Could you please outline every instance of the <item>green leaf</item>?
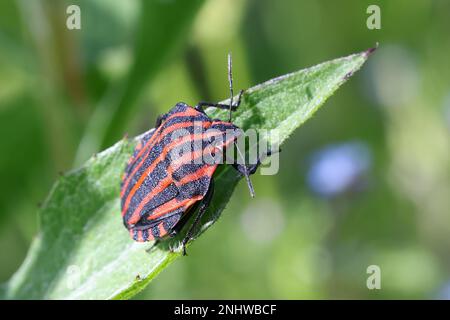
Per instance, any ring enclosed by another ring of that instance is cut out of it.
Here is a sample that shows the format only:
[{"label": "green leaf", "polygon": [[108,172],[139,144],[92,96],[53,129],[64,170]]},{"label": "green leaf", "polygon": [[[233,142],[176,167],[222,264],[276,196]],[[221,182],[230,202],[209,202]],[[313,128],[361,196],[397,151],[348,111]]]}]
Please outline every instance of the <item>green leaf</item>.
[{"label": "green leaf", "polygon": [[[3,293],[5,298],[48,299],[95,299],[130,298],[145,287],[156,275],[181,254],[178,250],[172,251],[169,247],[176,244],[178,239],[168,240],[146,252],[152,243],[141,244],[132,241],[122,224],[119,205],[119,180],[136,140],[124,139],[91,159],[81,168],[60,177],[40,211],[41,230],[32,245],[25,261],[6,286]],[[331,61],[300,71],[277,78],[247,90],[242,103],[234,118],[235,123],[243,128],[276,129],[280,130],[279,143],[285,141],[292,132],[312,115],[336,89],[361,67],[373,50],[364,52]],[[230,166],[220,166],[215,175],[215,194],[202,225],[202,232],[216,221],[231,196],[234,188],[241,178]],[[225,116],[226,112],[214,112],[214,116]],[[192,255],[187,259],[196,259]]]}]

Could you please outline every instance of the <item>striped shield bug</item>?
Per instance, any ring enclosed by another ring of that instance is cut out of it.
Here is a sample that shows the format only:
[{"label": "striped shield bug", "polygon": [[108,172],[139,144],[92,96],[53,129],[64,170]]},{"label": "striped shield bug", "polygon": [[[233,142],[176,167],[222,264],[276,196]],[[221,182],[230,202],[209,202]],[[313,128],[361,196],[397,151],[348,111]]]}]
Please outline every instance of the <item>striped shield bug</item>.
[{"label": "striped shield bug", "polygon": [[[193,107],[181,102],[176,104],[170,111],[157,119],[155,129],[144,134],[128,162],[121,183],[121,211],[124,224],[135,241],[142,242],[156,240],[175,235],[192,215],[196,215],[182,242],[183,254],[186,255],[186,245],[193,235],[210,203],[214,190],[213,175],[219,163],[204,161],[204,154],[214,155],[222,152],[228,147],[235,145],[241,130],[231,122],[231,115],[240,105],[243,89],[239,94],[236,102],[233,102],[232,62],[230,53],[228,59],[228,78],[231,97],[229,104],[202,102]],[[259,158],[255,164],[240,164],[236,161],[231,165],[241,174],[245,176],[251,195],[255,196],[249,176],[254,173],[260,163]],[[209,118],[203,107],[211,107],[229,110],[229,121]],[[243,160],[243,155],[239,148],[236,149]],[[180,154],[179,150],[188,150]]]}]

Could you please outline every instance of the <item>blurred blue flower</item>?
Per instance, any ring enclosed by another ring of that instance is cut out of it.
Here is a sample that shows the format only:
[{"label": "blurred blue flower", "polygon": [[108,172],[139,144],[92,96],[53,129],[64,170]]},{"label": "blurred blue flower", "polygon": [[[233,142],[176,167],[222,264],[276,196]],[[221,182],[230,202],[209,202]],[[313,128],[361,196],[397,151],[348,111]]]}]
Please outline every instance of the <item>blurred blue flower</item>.
[{"label": "blurred blue flower", "polygon": [[363,180],[371,166],[372,160],[371,154],[368,146],[361,142],[349,142],[346,143],[328,146],[314,153],[311,160],[311,165],[307,174],[307,182],[312,191],[324,197],[333,197],[341,194],[347,191],[360,188]]}]

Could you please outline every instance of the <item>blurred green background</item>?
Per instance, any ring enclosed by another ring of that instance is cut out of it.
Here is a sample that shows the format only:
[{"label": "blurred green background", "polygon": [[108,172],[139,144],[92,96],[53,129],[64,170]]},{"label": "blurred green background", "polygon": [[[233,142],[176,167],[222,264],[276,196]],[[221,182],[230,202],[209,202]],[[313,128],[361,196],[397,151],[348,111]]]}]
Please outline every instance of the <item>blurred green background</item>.
[{"label": "blurred green background", "polygon": [[[208,0],[144,0],[0,1],[0,281],[6,281],[23,261],[32,238],[38,230],[36,208],[45,198],[58,174],[80,165],[90,156],[112,144],[126,134],[135,135],[153,126],[156,117],[179,101],[195,104],[199,100],[219,101],[227,98],[226,53],[233,52],[235,89],[247,88],[273,77],[368,48],[379,42],[380,47],[361,71],[333,96],[319,112],[293,135],[283,147],[279,174],[272,176],[253,176],[257,197],[250,200],[245,183],[240,184],[218,223],[190,247],[189,256],[177,260],[150,284],[137,298],[253,298],[257,299],[352,298],[450,298],[450,1],[387,1]],[[69,31],[66,27],[66,8],[71,3],[81,7],[82,29]],[[368,30],[366,7],[375,3],[381,7],[381,30]],[[381,290],[367,290],[368,265],[378,265],[381,269]]]}]

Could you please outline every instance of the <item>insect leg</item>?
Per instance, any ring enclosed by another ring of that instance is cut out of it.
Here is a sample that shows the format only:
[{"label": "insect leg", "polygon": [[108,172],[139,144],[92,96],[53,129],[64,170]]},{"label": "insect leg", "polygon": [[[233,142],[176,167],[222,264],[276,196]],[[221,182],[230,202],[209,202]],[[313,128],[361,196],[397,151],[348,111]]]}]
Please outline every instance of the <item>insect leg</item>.
[{"label": "insect leg", "polygon": [[[233,166],[237,171],[246,177],[247,181],[248,182],[249,180],[249,175],[250,175],[254,174],[261,163],[261,158],[260,156],[255,164],[248,165],[244,164],[234,163]],[[265,155],[264,158],[269,156],[272,155],[272,151],[268,150]],[[249,183],[249,187],[251,194],[254,194],[253,190],[253,186]],[[278,152],[282,150],[277,151]]]},{"label": "insect leg", "polygon": [[[252,198],[255,196],[254,189],[250,178],[250,174],[247,165],[245,165],[245,155],[243,154],[238,145],[239,144],[235,144],[238,154],[243,161],[244,165],[242,165],[238,163],[233,163],[233,166],[241,173],[245,176],[248,187]],[[259,160],[258,158],[258,161],[256,165],[258,166]]]},{"label": "insect leg", "polygon": [[238,96],[238,101],[237,99],[236,103],[234,103],[235,108],[239,107],[241,103],[241,99],[244,92],[245,91],[241,89]]},{"label": "insect leg", "polygon": [[260,162],[256,163],[258,164],[247,165],[239,164],[233,164],[233,167],[240,173],[245,176],[246,174],[251,175],[255,173],[260,164]]},{"label": "insect leg", "polygon": [[187,255],[186,250],[186,245],[193,235],[198,226],[201,221],[201,219],[209,205],[211,201],[214,191],[214,185],[212,180],[211,180],[209,188],[205,196],[201,201],[197,214],[194,220],[186,234],[186,235],[182,241],[183,253],[183,255]]},{"label": "insect leg", "polygon": [[[215,108],[229,110],[231,105],[227,104],[217,103],[201,101],[195,107],[198,111],[203,112],[204,112],[204,107],[211,107]],[[232,105],[231,109],[232,111],[236,111],[240,104],[242,99],[242,96],[245,90],[241,90],[238,96],[238,98],[236,102]]]},{"label": "insect leg", "polygon": [[152,249],[156,247],[160,242],[159,238],[158,240],[157,238],[152,245],[152,246],[147,249],[146,250],[147,253],[150,253]]}]

